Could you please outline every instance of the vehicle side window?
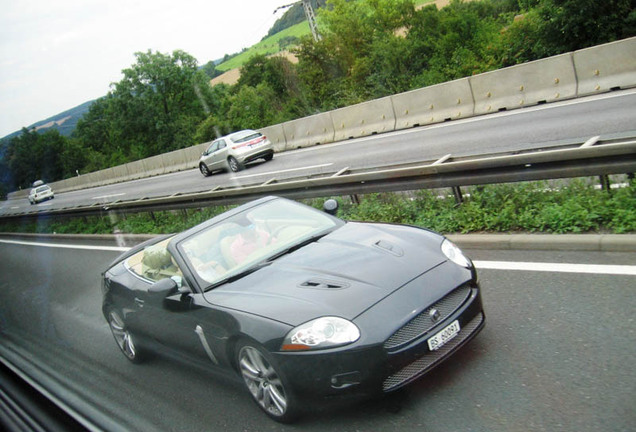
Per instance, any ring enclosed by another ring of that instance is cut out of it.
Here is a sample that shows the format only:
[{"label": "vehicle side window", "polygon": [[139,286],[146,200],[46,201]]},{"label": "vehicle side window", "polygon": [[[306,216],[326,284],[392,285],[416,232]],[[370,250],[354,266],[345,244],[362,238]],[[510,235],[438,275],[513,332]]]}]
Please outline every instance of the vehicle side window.
[{"label": "vehicle side window", "polygon": [[206,154],[211,154],[217,151],[219,146],[219,144],[217,140],[210,145],[206,151]]},{"label": "vehicle side window", "polygon": [[219,144],[218,149],[220,150],[226,148],[226,144],[224,140],[219,140]]},{"label": "vehicle side window", "polygon": [[183,278],[183,275],[169,251],[167,249],[167,244],[170,239],[158,243],[150,246],[130,257],[126,262],[128,269],[139,276],[155,281],[175,276]]}]

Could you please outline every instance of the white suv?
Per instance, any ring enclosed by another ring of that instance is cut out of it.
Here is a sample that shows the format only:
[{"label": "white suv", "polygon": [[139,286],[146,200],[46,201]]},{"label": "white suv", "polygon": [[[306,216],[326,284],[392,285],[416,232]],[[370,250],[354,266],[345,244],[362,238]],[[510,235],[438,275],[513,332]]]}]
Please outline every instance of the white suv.
[{"label": "white suv", "polygon": [[215,171],[228,169],[234,172],[238,172],[244,168],[245,164],[254,160],[262,158],[266,161],[273,159],[274,151],[271,142],[263,135],[259,132],[252,130],[245,130],[236,132],[213,141],[202,155],[199,162],[199,169],[204,176],[208,176]]}]

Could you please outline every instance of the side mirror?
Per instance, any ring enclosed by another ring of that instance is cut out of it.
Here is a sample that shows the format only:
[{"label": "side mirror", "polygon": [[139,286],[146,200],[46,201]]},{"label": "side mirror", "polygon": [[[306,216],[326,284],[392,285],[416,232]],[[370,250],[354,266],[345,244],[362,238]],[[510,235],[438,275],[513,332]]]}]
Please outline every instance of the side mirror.
[{"label": "side mirror", "polygon": [[339,205],[338,206],[338,202],[334,199],[328,199],[323,205],[323,210],[327,213],[334,216],[337,214]]},{"label": "side mirror", "polygon": [[177,292],[179,288],[176,281],[171,278],[166,278],[161,280],[160,280],[149,287],[149,293],[158,300],[163,300],[168,296]]}]

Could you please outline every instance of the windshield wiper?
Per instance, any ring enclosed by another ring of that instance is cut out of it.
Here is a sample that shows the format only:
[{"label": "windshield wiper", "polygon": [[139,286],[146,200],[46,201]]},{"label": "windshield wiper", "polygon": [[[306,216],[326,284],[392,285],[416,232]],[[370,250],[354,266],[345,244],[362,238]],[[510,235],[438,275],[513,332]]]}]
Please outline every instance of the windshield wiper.
[{"label": "windshield wiper", "polygon": [[269,266],[272,263],[269,261],[262,261],[237,273],[233,274],[214,283],[209,286],[205,289],[206,292],[219,286],[236,281],[262,268]]},{"label": "windshield wiper", "polygon": [[267,262],[271,262],[285,255],[293,252],[307,245],[317,241],[331,232],[332,231],[324,232],[314,235],[306,239],[299,243],[293,245],[287,248],[268,258]]}]

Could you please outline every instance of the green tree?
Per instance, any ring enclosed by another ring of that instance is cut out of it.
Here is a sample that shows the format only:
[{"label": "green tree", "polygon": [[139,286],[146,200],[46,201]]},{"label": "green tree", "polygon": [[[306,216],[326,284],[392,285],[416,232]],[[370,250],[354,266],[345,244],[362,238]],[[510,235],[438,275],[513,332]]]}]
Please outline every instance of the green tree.
[{"label": "green tree", "polygon": [[7,151],[7,164],[12,174],[13,188],[29,188],[33,181],[41,179],[47,182],[53,181],[63,178],[62,152],[66,145],[66,139],[56,130],[50,130],[42,134],[35,131],[22,128],[22,134],[12,139]]},{"label": "green tree", "polygon": [[243,129],[256,129],[277,123],[277,114],[281,108],[280,102],[276,96],[274,91],[265,83],[260,83],[256,87],[246,86],[240,87],[237,93],[233,95],[229,98],[229,108],[225,116],[226,122],[225,121],[226,128],[235,131]]},{"label": "green tree", "polygon": [[607,0],[603,1],[587,0],[534,0],[522,4],[523,11],[504,31],[500,48],[502,55],[502,65],[506,66],[547,57],[629,37],[636,36],[636,12],[633,0]]},{"label": "green tree", "polygon": [[264,96],[272,97],[272,108],[276,110],[270,117],[285,121],[306,115],[311,112],[302,91],[296,68],[289,60],[281,56],[268,57],[263,55],[255,55],[241,68],[241,76],[234,88],[235,94],[245,87],[255,88],[263,85],[272,91],[273,95],[269,94]]},{"label": "green tree", "polygon": [[149,52],[143,53],[136,53],[137,63],[130,68],[123,70],[124,78],[114,85],[113,96],[116,105],[122,112],[131,115],[119,120],[123,134],[121,138],[130,140],[131,144],[144,157],[192,145],[192,138],[197,124],[203,120],[209,111],[208,102],[210,93],[207,76],[198,69],[196,59],[183,51],[175,51],[171,55]]},{"label": "green tree", "polygon": [[541,29],[544,37],[545,55],[552,55],[575,50],[628,37],[634,35],[633,21],[635,4],[633,0],[541,0],[538,10],[542,20]]},{"label": "green tree", "polygon": [[207,75],[209,79],[212,79],[222,74],[223,72],[219,70],[217,70],[215,66],[216,66],[215,62],[211,61],[210,61],[200,68]]}]

